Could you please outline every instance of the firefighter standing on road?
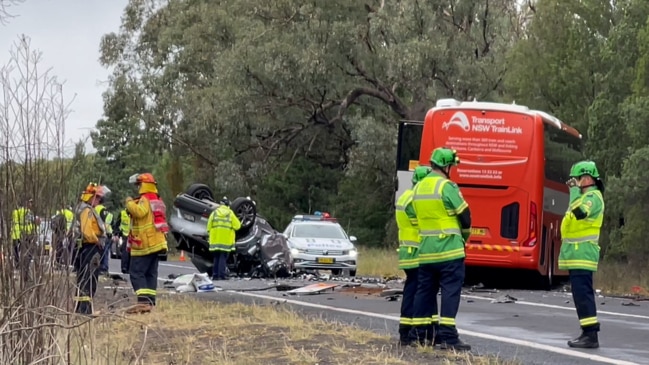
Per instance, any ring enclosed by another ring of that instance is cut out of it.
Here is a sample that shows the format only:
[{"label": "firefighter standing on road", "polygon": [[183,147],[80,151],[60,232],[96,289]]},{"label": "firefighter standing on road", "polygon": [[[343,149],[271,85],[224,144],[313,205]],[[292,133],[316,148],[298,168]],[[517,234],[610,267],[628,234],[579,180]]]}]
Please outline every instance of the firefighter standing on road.
[{"label": "firefighter standing on road", "polygon": [[209,250],[214,256],[212,280],[227,280],[226,273],[227,258],[230,252],[234,250],[235,236],[235,232],[241,228],[241,223],[234,213],[229,207],[230,203],[226,196],[220,202],[220,206],[210,214],[207,224],[207,229],[209,237]]},{"label": "firefighter standing on road", "polygon": [[[413,322],[414,300],[417,289],[418,275],[418,265],[417,256],[419,245],[419,229],[415,213],[412,205],[412,201],[414,193],[412,189],[408,189],[398,198],[395,210],[395,215],[396,221],[399,231],[399,269],[405,270],[406,278],[404,285],[399,327],[400,344],[405,345],[410,344],[409,335]],[[415,188],[416,184],[430,173],[431,168],[426,166],[419,166],[414,169],[412,181],[412,187]],[[436,300],[431,307],[435,313],[430,316],[437,316]]]},{"label": "firefighter standing on road", "polygon": [[582,331],[580,336],[567,342],[569,347],[580,348],[599,348],[598,335],[600,328],[597,315],[593,284],[593,273],[597,271],[600,254],[600,249],[598,242],[604,214],[604,201],[602,195],[604,187],[595,163],[591,161],[582,161],[573,165],[570,171],[570,180],[566,183],[570,188],[570,205],[562,221],[561,228],[562,243],[558,263],[559,269],[568,270],[573,298]]},{"label": "firefighter standing on road", "polygon": [[155,180],[152,174],[148,173],[132,175],[129,181],[138,187],[139,197],[135,200],[130,197],[126,199],[126,209],[131,218],[131,229],[128,239],[130,246],[130,276],[133,287],[138,299],[138,304],[126,313],[149,313],[156,304],[158,274],[159,254],[166,253],[168,249],[166,235],[169,229],[166,219],[166,207],[158,194]]},{"label": "firefighter standing on road", "polygon": [[[413,205],[419,226],[421,240],[418,256],[419,267],[417,292],[415,298],[415,310],[410,339],[424,345],[430,343],[431,338],[435,338],[442,349],[471,350],[470,346],[461,341],[457,332],[455,318],[459,309],[461,290],[465,275],[465,242],[470,234],[471,220],[469,208],[456,184],[449,180],[450,168],[460,163],[455,151],[447,148],[438,148],[433,151],[430,161],[433,171],[414,187]],[[439,322],[439,329],[436,334],[430,307],[436,299],[438,288],[442,291]]]},{"label": "firefighter standing on road", "polygon": [[101,197],[104,197],[111,192],[107,187],[98,185],[94,183],[90,183],[81,195],[81,201],[76,209],[76,217],[73,228],[75,233],[74,237],[78,248],[77,252],[79,265],[77,275],[77,288],[78,294],[76,298],[76,305],[75,312],[89,315],[93,315],[92,299],[95,295],[98,283],[98,275],[102,251],[105,238],[106,228],[104,223],[95,210],[94,207],[98,205]]}]

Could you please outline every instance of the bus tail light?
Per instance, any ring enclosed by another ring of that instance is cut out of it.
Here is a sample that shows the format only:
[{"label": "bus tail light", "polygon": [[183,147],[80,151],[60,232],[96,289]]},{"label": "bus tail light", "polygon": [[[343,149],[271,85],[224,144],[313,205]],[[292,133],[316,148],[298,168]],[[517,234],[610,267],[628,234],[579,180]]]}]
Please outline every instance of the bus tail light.
[{"label": "bus tail light", "polygon": [[536,224],[537,226],[537,206],[534,202],[530,202],[530,217],[529,232],[528,239],[525,240],[522,245],[524,247],[534,247],[537,242],[537,237],[536,233],[537,229]]}]

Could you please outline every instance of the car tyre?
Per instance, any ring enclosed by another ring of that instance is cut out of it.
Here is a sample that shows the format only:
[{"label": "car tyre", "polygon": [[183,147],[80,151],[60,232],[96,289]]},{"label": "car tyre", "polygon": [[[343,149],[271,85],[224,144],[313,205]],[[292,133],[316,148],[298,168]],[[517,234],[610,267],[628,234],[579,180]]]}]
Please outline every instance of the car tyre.
[{"label": "car tyre", "polygon": [[241,231],[246,231],[250,229],[254,224],[256,219],[256,205],[252,200],[247,198],[239,197],[232,202],[230,206],[232,210],[241,222]]},{"label": "car tyre", "polygon": [[349,276],[351,277],[355,277],[356,275],[356,270],[350,270],[349,272]]},{"label": "car tyre", "polygon": [[212,191],[208,186],[204,184],[197,183],[190,185],[187,189],[185,193],[197,199],[205,199],[210,201],[214,201],[214,195]]}]

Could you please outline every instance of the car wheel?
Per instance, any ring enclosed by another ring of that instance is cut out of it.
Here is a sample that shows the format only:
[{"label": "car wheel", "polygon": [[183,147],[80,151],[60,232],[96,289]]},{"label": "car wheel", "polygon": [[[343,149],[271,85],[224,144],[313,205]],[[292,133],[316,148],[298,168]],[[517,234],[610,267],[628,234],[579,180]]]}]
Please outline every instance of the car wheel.
[{"label": "car wheel", "polygon": [[241,230],[246,230],[250,229],[253,225],[255,221],[256,217],[256,207],[253,201],[247,198],[239,197],[234,200],[231,204],[231,208],[235,214],[241,222]]},{"label": "car wheel", "polygon": [[350,270],[349,272],[349,276],[351,277],[355,277],[356,275],[356,270]]},{"label": "car wheel", "polygon": [[203,184],[196,183],[191,185],[187,188],[186,193],[187,194],[197,199],[205,199],[210,201],[214,201],[214,195],[211,189],[207,185]]},{"label": "car wheel", "polygon": [[340,269],[332,269],[331,271],[332,275],[335,275],[336,276],[340,275],[342,270]]}]

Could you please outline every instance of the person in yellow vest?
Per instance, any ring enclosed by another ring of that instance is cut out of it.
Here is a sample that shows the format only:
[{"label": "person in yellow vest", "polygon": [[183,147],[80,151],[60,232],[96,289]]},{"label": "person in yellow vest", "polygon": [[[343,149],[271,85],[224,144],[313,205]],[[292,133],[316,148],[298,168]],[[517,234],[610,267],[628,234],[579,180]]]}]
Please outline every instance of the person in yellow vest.
[{"label": "person in yellow vest", "polygon": [[99,204],[94,208],[104,222],[106,227],[106,237],[102,257],[99,274],[108,274],[109,270],[109,264],[112,241],[112,226],[113,214],[107,210],[104,204],[104,198],[100,196],[99,200]]},{"label": "person in yellow vest", "polygon": [[130,247],[130,277],[133,288],[137,296],[138,304],[126,311],[130,313],[149,313],[156,304],[158,277],[159,254],[166,253],[168,249],[166,235],[169,229],[166,219],[166,206],[158,194],[157,183],[151,172],[132,175],[128,180],[138,187],[139,197],[135,199],[128,197],[126,201],[126,209],[131,217],[131,227],[128,239]]},{"label": "person in yellow vest", "polygon": [[83,192],[80,198],[80,202],[76,208],[76,216],[73,227],[74,235],[78,248],[77,296],[75,298],[76,303],[75,312],[81,314],[92,315],[93,311],[92,300],[95,295],[97,289],[100,263],[106,231],[105,224],[99,216],[94,208],[98,205],[101,197],[104,197],[111,192],[107,187],[98,185],[94,183],[90,183]]},{"label": "person in yellow vest", "polygon": [[24,205],[12,211],[12,219],[11,238],[13,243],[14,255],[14,262],[17,268],[28,267],[31,261],[36,240],[35,235],[38,223],[31,209],[33,203],[33,199],[26,199]]},{"label": "person in yellow vest", "polygon": [[570,203],[562,221],[561,228],[562,243],[558,263],[559,269],[568,271],[573,299],[582,332],[580,336],[567,342],[569,347],[578,348],[599,348],[598,335],[600,328],[597,313],[593,283],[593,273],[597,271],[600,254],[600,249],[598,242],[603,221],[605,206],[603,196],[604,186],[595,163],[591,161],[580,161],[572,166],[569,174],[571,179],[567,182],[570,193]]},{"label": "person in yellow vest", "polygon": [[[399,328],[400,345],[410,345],[409,334],[413,324],[414,300],[417,289],[418,277],[418,265],[417,256],[419,245],[419,230],[415,212],[412,206],[412,200],[414,193],[412,189],[408,189],[398,198],[395,209],[395,217],[398,229],[399,249],[398,247],[399,263],[399,269],[404,270],[406,277],[403,290]],[[425,166],[419,166],[414,169],[412,180],[412,187],[414,188],[418,182],[428,175],[432,168]],[[436,300],[431,307],[431,316],[437,316],[437,311]]]},{"label": "person in yellow vest", "polygon": [[[442,147],[434,150],[430,159],[432,172],[415,186],[412,204],[416,215],[421,240],[418,253],[418,286],[415,298],[415,305],[410,338],[413,343],[418,342],[422,345],[428,345],[431,338],[436,339],[442,349],[468,351],[472,347],[459,339],[455,318],[458,312],[465,273],[465,243],[470,234],[471,220],[469,207],[462,195],[459,188],[449,177],[451,168],[460,163],[456,151]],[[438,288],[441,289],[441,301],[438,330],[436,330],[431,313],[431,303],[436,302]]]},{"label": "person in yellow vest", "polygon": [[233,251],[234,247],[236,231],[240,229],[241,223],[234,213],[229,207],[230,203],[226,196],[220,202],[219,207],[212,212],[209,217],[207,223],[207,230],[209,237],[209,250],[213,255],[213,261],[212,280],[226,280],[227,260],[229,253]]},{"label": "person in yellow vest", "polygon": [[127,240],[130,229],[131,218],[126,209],[122,209],[118,217],[115,222],[113,229],[114,234],[113,235],[114,239],[112,244],[117,244],[116,253],[118,249],[120,254],[121,272],[127,274],[129,270],[130,254],[130,249],[127,244]]},{"label": "person in yellow vest", "polygon": [[73,208],[70,206],[67,207],[56,211],[55,215],[59,215],[60,214],[64,216],[66,223],[66,229],[69,231],[71,229],[74,218],[74,214],[72,210]]}]

